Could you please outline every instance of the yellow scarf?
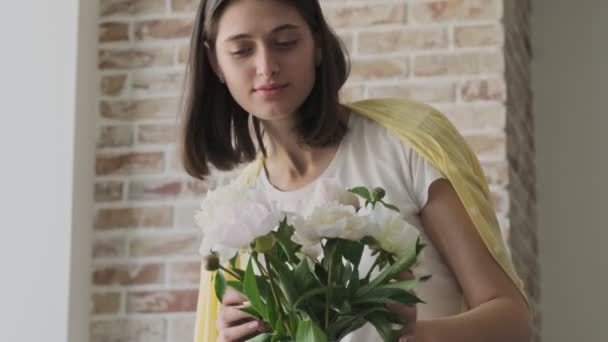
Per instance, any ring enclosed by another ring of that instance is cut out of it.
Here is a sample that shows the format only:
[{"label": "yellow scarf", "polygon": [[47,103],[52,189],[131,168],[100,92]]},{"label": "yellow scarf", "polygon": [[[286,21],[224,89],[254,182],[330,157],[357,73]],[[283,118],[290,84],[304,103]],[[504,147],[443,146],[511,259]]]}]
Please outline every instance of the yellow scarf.
[{"label": "yellow scarf", "polygon": [[[503,240],[489,193],[488,184],[479,162],[457,130],[443,114],[430,107],[423,104],[401,99],[371,99],[345,104],[355,114],[361,115],[377,122],[407,142],[445,176],[450,181],[467,211],[485,244],[497,262],[509,276],[520,291],[523,297],[527,300],[522,282],[515,270]],[[211,273],[202,268],[195,332],[195,342],[216,342],[217,334],[215,325],[219,304],[214,294]],[[253,184],[262,168],[263,163],[261,158],[247,165],[237,180],[246,184]]]}]

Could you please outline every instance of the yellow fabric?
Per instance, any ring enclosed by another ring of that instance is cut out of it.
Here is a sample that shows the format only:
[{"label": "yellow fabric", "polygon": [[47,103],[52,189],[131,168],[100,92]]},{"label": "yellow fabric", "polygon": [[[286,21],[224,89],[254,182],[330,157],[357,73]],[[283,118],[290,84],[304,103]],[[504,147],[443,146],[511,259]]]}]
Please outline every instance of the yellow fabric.
[{"label": "yellow fabric", "polygon": [[[372,99],[344,104],[356,114],[361,115],[377,122],[407,142],[436,168],[451,182],[485,244],[497,262],[509,276],[527,301],[523,283],[516,272],[504,243],[490,197],[487,181],[478,160],[457,130],[443,114],[426,105],[402,99]],[[216,340],[215,323],[218,305],[208,273],[203,270],[201,282],[196,323],[195,342],[211,342]],[[237,180],[246,184],[252,184],[262,169],[263,164],[261,158],[246,167]]]}]

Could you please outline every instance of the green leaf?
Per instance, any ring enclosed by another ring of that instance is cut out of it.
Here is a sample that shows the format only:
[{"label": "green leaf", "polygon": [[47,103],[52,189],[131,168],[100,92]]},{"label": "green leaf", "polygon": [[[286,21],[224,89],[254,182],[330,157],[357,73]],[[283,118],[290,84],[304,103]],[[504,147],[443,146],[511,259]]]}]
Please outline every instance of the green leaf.
[{"label": "green leaf", "polygon": [[279,318],[274,321],[273,330],[275,334],[279,336],[286,335],[289,333],[286,330],[285,324],[281,318]]},{"label": "green leaf", "polygon": [[246,340],[246,342],[270,342],[272,339],[273,334],[269,333],[262,333],[264,334],[260,334],[252,338]]},{"label": "green leaf", "polygon": [[366,321],[364,317],[369,314],[376,311],[384,311],[388,310],[384,307],[375,307],[361,310],[355,315],[348,315],[342,316],[330,324],[326,330],[326,334],[330,340],[335,341],[339,340],[349,333],[357,329],[363,325]]},{"label": "green leaf", "polygon": [[283,302],[283,303],[287,309],[290,309],[292,304],[294,303],[297,295],[297,292],[293,283],[294,280],[289,269],[282,260],[278,259],[277,255],[271,254],[267,254],[268,259],[272,269],[267,270],[271,272],[270,276],[276,276],[278,279],[278,283],[283,295],[287,302]]},{"label": "green leaf", "polygon": [[387,281],[397,274],[409,268],[416,262],[417,256],[415,251],[418,245],[409,247],[408,252],[404,253],[404,256],[399,259],[393,264],[385,268],[368,284],[360,288],[357,292],[357,296],[361,297],[365,295],[368,291]]},{"label": "green leaf", "polygon": [[[297,264],[299,260],[295,253],[300,250],[301,246],[296,243],[291,239],[294,233],[295,229],[291,225],[287,224],[287,220],[285,217],[281,222],[276,232],[273,232],[275,238],[278,242],[282,252],[283,252],[287,259],[290,263]],[[277,250],[275,253],[279,254]]]},{"label": "green leaf", "polygon": [[[270,292],[265,299],[266,299],[266,305],[267,317],[266,321],[270,324],[273,331],[276,331],[276,323],[278,319],[280,326],[282,323],[280,320],[280,315],[278,310],[283,310],[278,305],[272,293]],[[269,286],[269,284],[266,285]]]},{"label": "green leaf", "polygon": [[421,240],[419,236],[416,241],[416,255],[419,255],[422,250],[426,247],[426,243],[425,245]]},{"label": "green leaf", "polygon": [[238,292],[243,293],[243,286],[241,282],[239,281],[234,280],[231,280],[227,281],[227,286],[232,288]]},{"label": "green leaf", "polygon": [[352,263],[356,270],[359,266],[363,250],[365,245],[358,241],[343,240],[341,244],[341,250],[345,259],[346,259]]},{"label": "green leaf", "polygon": [[318,342],[328,342],[328,338],[318,325],[309,318],[311,317],[306,317],[300,321],[298,327],[296,335],[295,341]]},{"label": "green leaf", "polygon": [[248,307],[239,308],[239,310],[252,316],[258,319],[258,320],[262,320],[264,319],[260,313],[256,309],[251,306],[246,306]]},{"label": "green leaf", "polygon": [[371,201],[371,195],[369,190],[365,187],[357,187],[347,190],[369,201],[370,199]]},{"label": "green leaf", "polygon": [[328,274],[326,269],[320,264],[316,263],[315,266],[314,272],[317,278],[322,285],[327,285],[328,278]]},{"label": "green leaf", "polygon": [[215,293],[219,301],[221,302],[225,293],[227,284],[224,276],[221,271],[217,271],[215,274],[215,279],[214,283]]},{"label": "green leaf", "polygon": [[402,334],[401,329],[395,330],[392,329],[393,323],[387,317],[387,315],[380,312],[375,312],[366,316],[366,320],[370,322],[374,326],[385,342],[397,342]]},{"label": "green leaf", "polygon": [[236,253],[229,261],[229,265],[233,268],[237,268],[237,265],[236,265],[239,258],[239,253]]},{"label": "green leaf", "polygon": [[296,267],[293,272],[294,284],[297,289],[300,293],[304,292],[315,285],[317,285],[311,269],[309,265],[309,260],[305,258],[300,261],[300,262]]},{"label": "green leaf", "polygon": [[392,283],[382,286],[382,288],[399,289],[405,291],[410,291],[414,289],[418,284],[418,280],[404,280],[406,281],[401,281]]},{"label": "green leaf", "polygon": [[250,301],[253,308],[261,314],[263,318],[267,319],[267,313],[264,304],[261,299],[256,277],[253,270],[253,258],[258,256],[254,253],[249,259],[247,267],[245,274],[243,285],[244,294]]},{"label": "green leaf", "polygon": [[359,289],[361,285],[358,269],[356,268],[355,268],[352,273],[347,285],[348,293],[348,297],[350,297],[354,295]]},{"label": "green leaf", "polygon": [[353,271],[354,271],[352,263],[351,263],[347,261],[343,266],[340,278],[340,285],[345,285],[350,281]]},{"label": "green leaf", "polygon": [[391,210],[393,210],[397,212],[400,212],[399,208],[395,206],[384,202],[385,201],[380,200],[379,202],[385,206],[387,208]]},{"label": "green leaf", "polygon": [[423,302],[418,297],[411,293],[403,290],[399,287],[393,288],[382,286],[370,290],[363,296],[357,296],[353,301],[353,305],[374,304],[391,304],[395,303],[408,304],[414,304]]},{"label": "green leaf", "polygon": [[324,287],[320,288],[315,288],[308,291],[304,293],[299,297],[298,298],[294,304],[294,308],[298,308],[302,302],[307,300],[311,297],[322,294],[326,294],[328,290],[328,287]]}]

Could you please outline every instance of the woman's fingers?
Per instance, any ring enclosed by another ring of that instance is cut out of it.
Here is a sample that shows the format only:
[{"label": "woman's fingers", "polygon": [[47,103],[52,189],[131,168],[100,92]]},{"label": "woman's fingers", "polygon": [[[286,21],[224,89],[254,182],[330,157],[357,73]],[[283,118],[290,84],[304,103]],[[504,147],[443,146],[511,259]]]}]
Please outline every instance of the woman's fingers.
[{"label": "woman's fingers", "polygon": [[398,274],[397,277],[400,280],[411,280],[415,279],[414,275],[411,271],[407,270],[405,271],[403,271]]},{"label": "woman's fingers", "polygon": [[222,306],[220,310],[216,324],[218,329],[222,329],[230,327],[239,323],[244,323],[255,318],[239,309],[246,306],[242,306]]},{"label": "woman's fingers", "polygon": [[256,320],[243,324],[233,327],[222,329],[218,337],[218,341],[225,342],[239,341],[245,337],[251,336],[263,331],[264,327],[262,323]]},{"label": "woman's fingers", "polygon": [[227,287],[223,297],[222,300],[222,304],[228,306],[238,305],[242,305],[244,302],[248,300],[244,295],[238,292],[232,288],[231,287]]}]

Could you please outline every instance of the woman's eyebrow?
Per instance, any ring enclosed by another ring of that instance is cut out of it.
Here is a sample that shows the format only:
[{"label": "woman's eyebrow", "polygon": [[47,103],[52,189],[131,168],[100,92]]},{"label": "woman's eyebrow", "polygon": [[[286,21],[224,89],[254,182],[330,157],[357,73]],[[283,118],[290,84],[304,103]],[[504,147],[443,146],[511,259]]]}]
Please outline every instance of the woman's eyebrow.
[{"label": "woman's eyebrow", "polygon": [[[292,30],[296,30],[300,28],[299,26],[292,24],[283,24],[273,29],[270,34],[275,34],[283,31]],[[232,35],[225,39],[225,42],[234,41],[238,40],[251,38],[250,34],[241,33],[241,34]]]}]

